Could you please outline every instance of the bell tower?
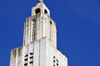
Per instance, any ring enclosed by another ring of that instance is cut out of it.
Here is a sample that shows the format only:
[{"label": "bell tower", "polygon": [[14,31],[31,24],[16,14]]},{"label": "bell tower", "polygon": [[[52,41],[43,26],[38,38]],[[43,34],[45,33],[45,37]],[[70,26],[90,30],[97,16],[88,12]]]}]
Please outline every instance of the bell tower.
[{"label": "bell tower", "polygon": [[[50,12],[48,8],[46,7],[44,3],[39,3],[34,7],[32,9],[32,16],[26,19],[26,22],[24,24],[24,36],[23,45],[27,45],[33,43],[35,41],[40,39],[44,37],[47,37],[52,44],[52,47],[53,45],[56,49],[56,24],[50,17]],[[38,1],[40,2],[42,0]]]},{"label": "bell tower", "polygon": [[57,50],[57,45],[56,47],[57,41],[57,36],[56,32],[57,34],[56,24],[50,17],[50,12],[49,10],[43,2],[43,0],[39,0],[39,3],[34,7],[32,7],[32,13],[31,17],[26,18],[26,22],[24,24],[24,30],[23,45],[22,47],[16,48],[11,51],[11,55],[10,66],[65,66],[69,65],[67,63],[67,59],[61,52]]}]

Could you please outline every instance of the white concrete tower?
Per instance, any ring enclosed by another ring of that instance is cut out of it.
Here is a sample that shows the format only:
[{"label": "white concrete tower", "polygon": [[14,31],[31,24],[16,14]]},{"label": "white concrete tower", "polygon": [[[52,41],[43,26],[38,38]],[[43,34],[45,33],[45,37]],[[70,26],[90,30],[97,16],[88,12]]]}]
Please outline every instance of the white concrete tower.
[{"label": "white concrete tower", "polygon": [[68,66],[67,59],[61,52],[57,50],[56,41],[57,43],[56,33],[57,29],[56,31],[56,24],[50,17],[50,12],[48,8],[47,8],[43,2],[43,0],[39,0],[39,2],[36,6],[32,8],[32,16],[27,18],[26,17],[26,22],[24,24],[24,31],[23,46],[18,48],[16,48],[11,51],[11,55],[10,66]]}]

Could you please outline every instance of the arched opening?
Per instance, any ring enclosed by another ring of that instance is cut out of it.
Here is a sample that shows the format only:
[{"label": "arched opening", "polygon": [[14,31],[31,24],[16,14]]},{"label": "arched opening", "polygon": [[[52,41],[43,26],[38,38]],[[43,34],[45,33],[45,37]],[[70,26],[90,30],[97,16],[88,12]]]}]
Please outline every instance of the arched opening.
[{"label": "arched opening", "polygon": [[44,12],[46,15],[48,13],[46,9],[45,8]]},{"label": "arched opening", "polygon": [[50,20],[50,25],[52,25],[52,22]]},{"label": "arched opening", "polygon": [[36,14],[40,13],[40,8],[37,8],[35,11]]}]

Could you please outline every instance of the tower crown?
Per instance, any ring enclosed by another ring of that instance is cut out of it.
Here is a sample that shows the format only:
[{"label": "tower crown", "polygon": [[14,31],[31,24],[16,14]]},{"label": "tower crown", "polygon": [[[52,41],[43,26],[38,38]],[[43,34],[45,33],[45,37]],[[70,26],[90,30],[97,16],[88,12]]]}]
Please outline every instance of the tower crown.
[{"label": "tower crown", "polygon": [[[44,3],[39,3],[34,7],[32,9],[32,16],[39,14],[37,13],[46,14],[50,16],[50,11],[49,10]],[[42,0],[40,0],[40,1],[41,1]]]},{"label": "tower crown", "polygon": [[[34,43],[34,42],[43,38],[46,37],[50,42],[53,47],[56,48],[56,24],[50,17],[50,12],[48,8],[46,7],[44,3],[39,3],[34,7],[32,9],[32,16],[27,18],[25,23],[24,24],[24,36],[23,45],[28,45]],[[42,1],[44,0],[39,0]]]}]

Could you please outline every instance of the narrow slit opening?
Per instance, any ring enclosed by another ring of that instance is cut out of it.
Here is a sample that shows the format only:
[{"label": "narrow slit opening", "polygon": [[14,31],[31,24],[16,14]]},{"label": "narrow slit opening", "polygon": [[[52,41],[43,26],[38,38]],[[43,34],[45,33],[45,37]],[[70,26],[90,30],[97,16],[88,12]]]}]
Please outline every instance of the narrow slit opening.
[{"label": "narrow slit opening", "polygon": [[52,57],[55,58],[55,56]]},{"label": "narrow slit opening", "polygon": [[33,55],[33,53],[30,53],[30,55]]},{"label": "narrow slit opening", "polygon": [[27,58],[23,60],[25,61],[29,60],[27,59]]},{"label": "narrow slit opening", "polygon": [[33,61],[31,61],[30,64],[33,64]]},{"label": "narrow slit opening", "polygon": [[55,60],[52,61],[55,62]]},{"label": "narrow slit opening", "polygon": [[32,59],[33,59],[33,55],[32,57],[29,58]]},{"label": "narrow slit opening", "polygon": [[57,66],[59,65],[57,62]]},{"label": "narrow slit opening", "polygon": [[25,57],[28,57],[28,54],[26,54]]},{"label": "narrow slit opening", "polygon": [[57,58],[56,60],[58,62],[59,62]]},{"label": "narrow slit opening", "polygon": [[25,63],[24,66],[27,66],[27,63]]}]

